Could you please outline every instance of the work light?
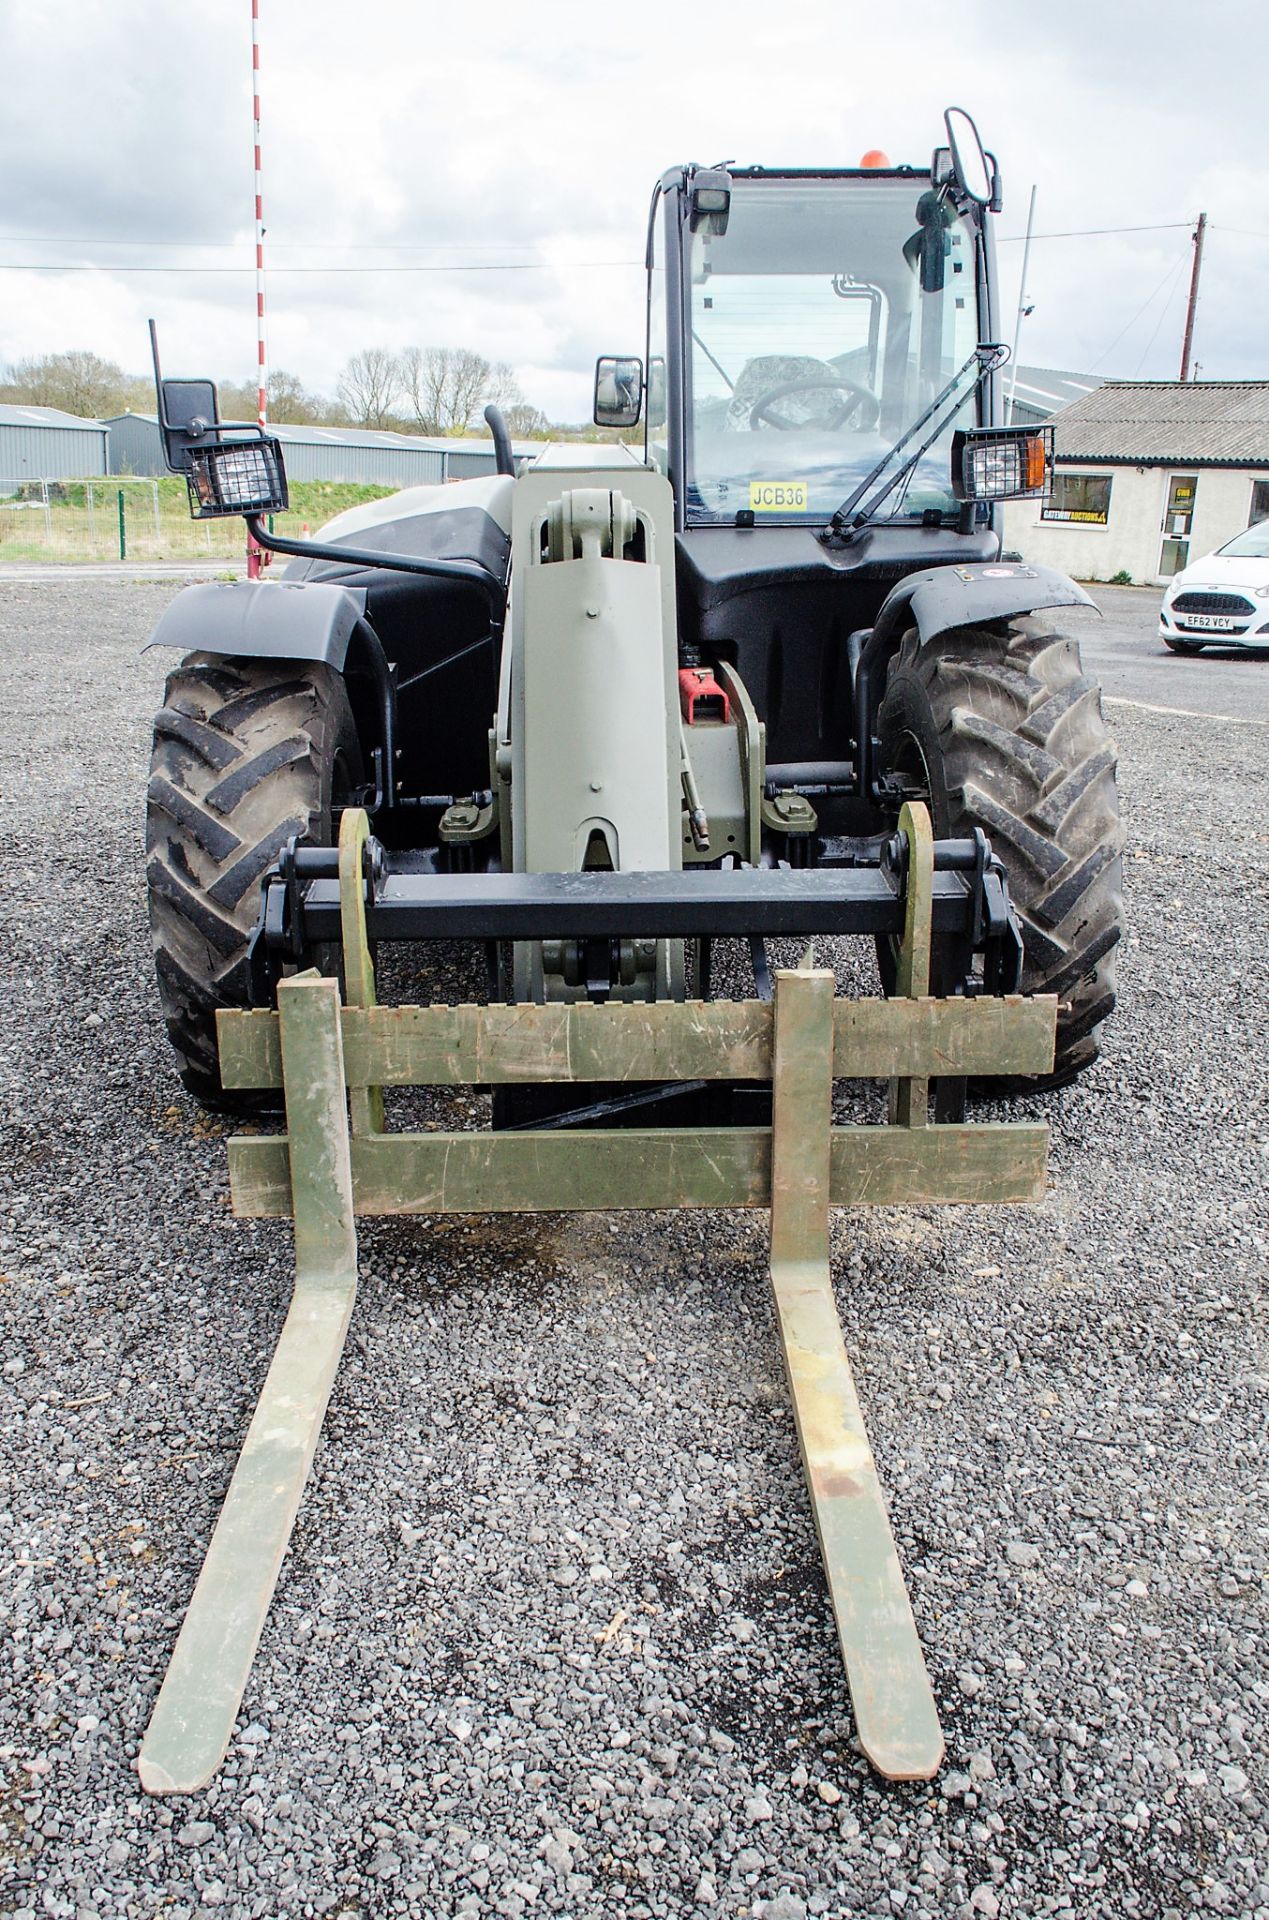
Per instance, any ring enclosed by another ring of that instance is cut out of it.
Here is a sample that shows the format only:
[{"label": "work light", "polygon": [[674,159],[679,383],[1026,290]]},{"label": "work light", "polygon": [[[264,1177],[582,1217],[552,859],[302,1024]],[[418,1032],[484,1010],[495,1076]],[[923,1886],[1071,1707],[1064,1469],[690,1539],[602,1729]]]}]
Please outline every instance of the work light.
[{"label": "work light", "polygon": [[1007,500],[1047,495],[1052,489],[1054,434],[1052,426],[957,431],[953,436],[951,465],[954,496],[961,500]]},{"label": "work light", "polygon": [[689,203],[690,207],[690,227],[693,234],[703,229],[707,234],[720,236],[726,233],[731,199],[731,177],[725,168],[698,168],[691,175]]},{"label": "work light", "polygon": [[188,478],[191,513],[197,519],[286,510],[289,497],[279,443],[269,435],[253,440],[221,442],[190,450],[191,467]]}]

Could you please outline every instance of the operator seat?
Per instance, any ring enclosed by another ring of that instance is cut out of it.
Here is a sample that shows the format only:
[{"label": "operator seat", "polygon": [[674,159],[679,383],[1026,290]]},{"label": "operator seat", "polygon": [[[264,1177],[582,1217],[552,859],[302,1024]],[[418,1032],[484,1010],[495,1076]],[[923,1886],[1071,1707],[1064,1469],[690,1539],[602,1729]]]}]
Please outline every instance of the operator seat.
[{"label": "operator seat", "polygon": [[776,355],[757,356],[746,363],[738,376],[723,424],[725,432],[749,431],[752,408],[763,395],[799,382],[825,381],[823,389],[782,396],[778,403],[779,416],[794,425],[825,428],[841,408],[844,396],[836,385],[837,371],[830,363],[812,356]]}]

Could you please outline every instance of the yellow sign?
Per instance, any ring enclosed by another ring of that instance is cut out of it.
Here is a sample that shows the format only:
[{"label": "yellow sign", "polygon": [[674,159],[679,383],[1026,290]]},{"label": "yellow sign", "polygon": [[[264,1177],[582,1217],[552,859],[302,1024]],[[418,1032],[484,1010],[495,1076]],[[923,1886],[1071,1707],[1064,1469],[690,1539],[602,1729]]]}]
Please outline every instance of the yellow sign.
[{"label": "yellow sign", "polygon": [[809,484],[801,481],[751,481],[749,488],[749,507],[754,512],[804,513],[809,510]]}]

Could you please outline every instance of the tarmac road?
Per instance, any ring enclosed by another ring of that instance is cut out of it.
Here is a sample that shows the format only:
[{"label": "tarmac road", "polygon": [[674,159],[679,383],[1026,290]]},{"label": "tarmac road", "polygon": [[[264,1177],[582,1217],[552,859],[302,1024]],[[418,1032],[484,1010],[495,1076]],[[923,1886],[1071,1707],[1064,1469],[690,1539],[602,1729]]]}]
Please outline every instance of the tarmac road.
[{"label": "tarmac road", "polygon": [[1269,649],[1211,648],[1194,657],[1173,655],[1158,636],[1158,615],[1162,589],[1089,586],[1103,618],[1081,610],[1059,610],[1058,621],[1063,627],[1079,633],[1085,668],[1101,680],[1112,719],[1117,705],[1224,717],[1234,721],[1269,726]]}]

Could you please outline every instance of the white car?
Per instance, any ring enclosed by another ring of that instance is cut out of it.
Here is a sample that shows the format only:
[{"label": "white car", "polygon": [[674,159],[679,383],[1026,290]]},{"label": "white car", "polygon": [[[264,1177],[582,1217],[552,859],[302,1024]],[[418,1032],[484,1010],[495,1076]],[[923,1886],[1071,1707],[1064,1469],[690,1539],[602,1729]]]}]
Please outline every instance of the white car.
[{"label": "white car", "polygon": [[1170,650],[1180,654],[1197,654],[1204,645],[1269,647],[1269,519],[1257,522],[1217,550],[1177,574],[1166,589],[1161,609],[1159,636]]}]

